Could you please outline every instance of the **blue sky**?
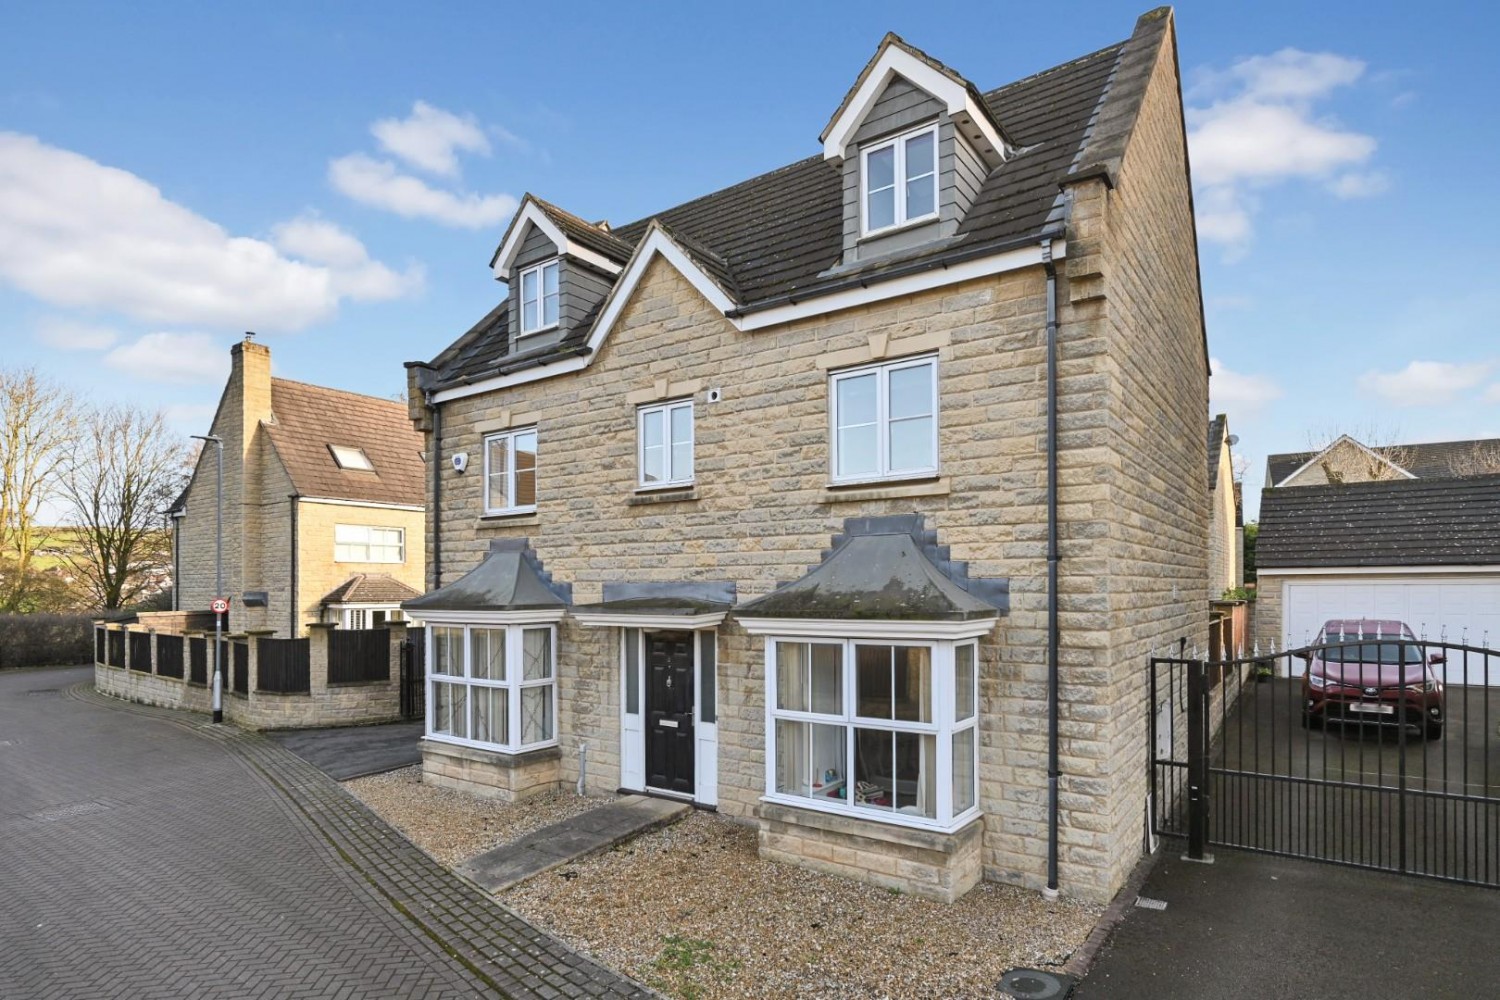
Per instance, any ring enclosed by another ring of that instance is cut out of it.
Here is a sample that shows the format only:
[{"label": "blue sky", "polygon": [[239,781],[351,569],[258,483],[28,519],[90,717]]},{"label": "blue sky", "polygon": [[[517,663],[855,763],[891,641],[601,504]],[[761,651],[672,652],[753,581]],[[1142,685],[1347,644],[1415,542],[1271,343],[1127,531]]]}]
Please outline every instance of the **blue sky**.
[{"label": "blue sky", "polygon": [[[0,45],[0,366],[33,365],[93,399],[163,406],[184,434],[206,428],[233,340],[250,328],[272,347],[277,374],[385,396],[404,389],[403,361],[431,357],[494,305],[502,292],[486,266],[516,199],[529,190],[587,217],[625,222],[818,152],[817,135],[885,30],[894,30],[989,89],[1127,37],[1143,5],[989,3],[716,5],[571,4],[557,10],[532,4],[49,4],[10,4]],[[1260,489],[1264,456],[1348,429],[1367,439],[1435,440],[1500,435],[1500,284],[1493,276],[1498,194],[1488,178],[1500,138],[1490,101],[1500,88],[1492,47],[1500,16],[1480,4],[1188,4],[1176,8],[1190,122],[1216,403],[1240,438],[1249,495]]]}]

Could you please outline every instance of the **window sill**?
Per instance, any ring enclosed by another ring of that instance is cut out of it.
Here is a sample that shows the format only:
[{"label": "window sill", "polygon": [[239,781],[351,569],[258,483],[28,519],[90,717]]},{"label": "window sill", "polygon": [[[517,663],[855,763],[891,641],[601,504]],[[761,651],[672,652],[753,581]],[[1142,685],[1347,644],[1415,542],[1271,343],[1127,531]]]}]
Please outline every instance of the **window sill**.
[{"label": "window sill", "polygon": [[694,501],[700,498],[694,485],[641,489],[626,499],[627,504],[632,506]]},{"label": "window sill", "polygon": [[951,494],[951,482],[947,476],[924,476],[912,479],[880,480],[848,483],[828,484],[823,491],[821,502],[826,503],[853,502],[931,496],[945,496]]},{"label": "window sill", "polygon": [[531,525],[540,523],[538,513],[535,509],[500,513],[482,514],[477,520],[477,526],[481,528],[490,527],[502,527],[520,525]]},{"label": "window sill", "polygon": [[856,814],[842,808],[826,807],[809,800],[793,802],[780,795],[768,795],[761,798],[757,813],[760,820],[856,835],[873,840],[947,854],[957,853],[961,845],[960,835],[970,826],[980,821],[980,814],[974,810],[968,811],[946,828],[936,820],[921,819],[901,814],[873,815]]},{"label": "window sill", "polygon": [[940,221],[940,214],[935,212],[878,229],[863,231],[858,242],[861,242],[878,239],[904,231]]}]

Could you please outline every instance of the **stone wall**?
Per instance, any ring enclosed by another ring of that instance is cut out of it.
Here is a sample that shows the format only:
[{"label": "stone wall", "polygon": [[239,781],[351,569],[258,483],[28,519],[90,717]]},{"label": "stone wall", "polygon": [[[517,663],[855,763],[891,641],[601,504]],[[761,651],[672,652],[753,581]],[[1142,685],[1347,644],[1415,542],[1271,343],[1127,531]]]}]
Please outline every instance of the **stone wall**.
[{"label": "stone wall", "polygon": [[422,741],[423,783],[457,790],[483,797],[513,802],[558,789],[562,786],[559,749],[551,748],[515,755],[503,754],[427,739]]}]

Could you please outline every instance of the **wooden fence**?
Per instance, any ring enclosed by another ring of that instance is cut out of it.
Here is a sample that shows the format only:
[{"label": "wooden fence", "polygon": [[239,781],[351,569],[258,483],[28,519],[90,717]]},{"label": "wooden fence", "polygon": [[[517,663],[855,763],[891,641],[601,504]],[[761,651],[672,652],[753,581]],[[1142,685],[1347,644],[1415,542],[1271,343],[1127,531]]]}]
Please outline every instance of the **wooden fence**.
[{"label": "wooden fence", "polygon": [[354,630],[335,629],[329,633],[328,681],[330,685],[390,680],[390,630],[382,629]]},{"label": "wooden fence", "polygon": [[310,648],[308,639],[293,639],[259,638],[258,646],[257,690],[264,692],[304,694],[310,692]]}]

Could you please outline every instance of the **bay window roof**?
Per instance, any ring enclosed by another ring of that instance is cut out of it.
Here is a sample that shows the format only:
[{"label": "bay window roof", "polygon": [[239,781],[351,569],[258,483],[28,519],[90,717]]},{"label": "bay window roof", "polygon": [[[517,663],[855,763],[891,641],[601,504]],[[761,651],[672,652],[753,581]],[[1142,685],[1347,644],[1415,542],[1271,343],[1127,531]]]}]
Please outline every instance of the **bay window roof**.
[{"label": "bay window roof", "polygon": [[947,548],[936,544],[935,533],[926,530],[922,514],[850,518],[821,563],[800,579],[777,588],[769,594],[738,605],[733,611],[737,618],[958,621],[992,619],[1009,610],[1008,579],[970,579],[965,563],[950,560]]},{"label": "bay window roof", "polygon": [[552,580],[525,538],[491,540],[489,551],[478,566],[450,584],[403,603],[401,608],[414,613],[441,611],[499,611],[564,610],[571,604],[571,587]]}]

